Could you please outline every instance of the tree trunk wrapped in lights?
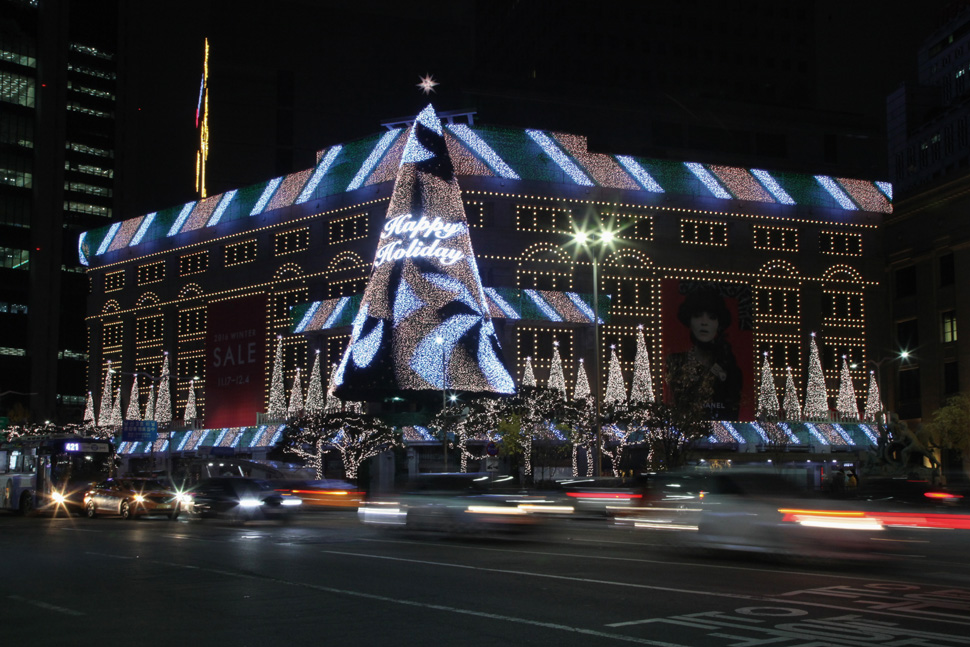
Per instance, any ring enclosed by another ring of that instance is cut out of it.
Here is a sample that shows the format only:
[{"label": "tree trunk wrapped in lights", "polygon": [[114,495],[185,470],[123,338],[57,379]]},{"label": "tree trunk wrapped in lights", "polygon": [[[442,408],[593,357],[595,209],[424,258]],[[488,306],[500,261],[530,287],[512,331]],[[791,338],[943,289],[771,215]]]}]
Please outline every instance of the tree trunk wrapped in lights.
[{"label": "tree trunk wrapped in lights", "polygon": [[579,447],[583,448],[586,458],[586,476],[591,477],[594,471],[594,449],[596,442],[595,425],[599,423],[596,419],[596,409],[585,368],[584,360],[580,358],[578,364],[573,399],[571,403],[572,418],[570,420],[570,439],[572,446],[572,463],[574,476],[579,476],[578,459]]},{"label": "tree trunk wrapped in lights", "polygon": [[[630,444],[635,444],[638,437],[636,427],[631,428],[627,425],[620,426],[616,423],[616,419],[623,418],[627,405],[627,394],[620,364],[616,353],[615,346],[612,346],[608,375],[606,394],[604,398],[604,414],[601,424],[602,453],[610,458],[614,476],[618,476],[624,451]],[[611,421],[604,425],[607,420]]]}]

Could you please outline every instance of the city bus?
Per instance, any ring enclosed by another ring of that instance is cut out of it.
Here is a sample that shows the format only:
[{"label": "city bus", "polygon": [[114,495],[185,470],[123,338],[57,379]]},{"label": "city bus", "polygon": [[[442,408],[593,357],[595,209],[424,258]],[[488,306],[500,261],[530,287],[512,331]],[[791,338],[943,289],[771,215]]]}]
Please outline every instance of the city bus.
[{"label": "city bus", "polygon": [[114,452],[110,441],[67,434],[26,436],[0,443],[0,510],[10,510],[25,515],[41,512],[81,512],[84,493],[94,483],[105,480],[111,473]]}]

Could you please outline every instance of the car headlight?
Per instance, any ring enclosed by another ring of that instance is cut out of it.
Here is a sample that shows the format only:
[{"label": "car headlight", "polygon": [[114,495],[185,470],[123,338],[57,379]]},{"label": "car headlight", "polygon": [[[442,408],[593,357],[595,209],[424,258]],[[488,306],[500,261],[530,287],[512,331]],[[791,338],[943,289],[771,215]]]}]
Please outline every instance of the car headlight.
[{"label": "car headlight", "polygon": [[142,503],[146,500],[144,496],[139,494],[137,494],[133,496],[134,500],[134,501],[138,503]]},{"label": "car headlight", "polygon": [[287,497],[289,498],[283,498],[280,505],[287,506],[299,506],[302,504],[302,500],[298,498],[293,497],[293,498]]},{"label": "car headlight", "polygon": [[179,493],[176,498],[178,502],[183,505],[190,505],[194,503],[193,497],[189,494],[183,493]]},{"label": "car headlight", "polygon": [[56,504],[62,504],[67,500],[63,493],[56,491],[51,493],[51,497]]},{"label": "car headlight", "polygon": [[250,508],[262,506],[264,503],[264,501],[260,499],[247,498],[245,499],[241,499],[239,503],[240,507],[246,508]]}]

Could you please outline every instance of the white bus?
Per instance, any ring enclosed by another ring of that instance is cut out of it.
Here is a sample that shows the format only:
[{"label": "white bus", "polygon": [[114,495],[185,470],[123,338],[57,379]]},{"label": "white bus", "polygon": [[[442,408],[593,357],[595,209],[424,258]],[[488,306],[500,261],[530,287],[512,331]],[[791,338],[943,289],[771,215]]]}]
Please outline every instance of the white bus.
[{"label": "white bus", "polygon": [[105,480],[111,474],[113,451],[110,441],[65,434],[60,435],[26,436],[4,442],[0,446],[0,509],[15,511],[24,515],[40,512],[81,512],[84,493],[94,483]]}]

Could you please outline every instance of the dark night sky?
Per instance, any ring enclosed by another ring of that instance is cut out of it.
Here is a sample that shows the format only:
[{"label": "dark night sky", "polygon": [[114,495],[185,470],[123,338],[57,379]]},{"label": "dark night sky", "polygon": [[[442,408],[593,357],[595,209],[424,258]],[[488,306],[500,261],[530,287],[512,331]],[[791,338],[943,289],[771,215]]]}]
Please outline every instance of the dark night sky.
[{"label": "dark night sky", "polygon": [[[404,2],[387,0],[292,0],[268,2],[213,0],[126,1],[119,74],[128,75],[128,94],[121,97],[126,125],[122,132],[121,212],[125,218],[193,200],[194,152],[197,145],[194,117],[202,66],[203,38],[210,38],[210,194],[251,184],[282,174],[276,170],[288,163],[296,170],[312,166],[314,150],[381,131],[381,121],[414,114],[428,101],[415,86],[422,74],[431,73],[442,83],[430,99],[438,110],[476,108],[467,91],[502,92],[502,81],[481,72],[488,60],[487,46],[475,40],[476,3],[468,0]],[[868,120],[885,121],[885,95],[915,75],[916,47],[931,31],[944,1],[817,0],[815,10],[818,108],[863,114]],[[294,140],[290,159],[276,160],[278,88],[290,86],[283,103],[291,102]],[[504,125],[546,128],[540,103],[534,101]],[[610,48],[584,52],[584,59],[610,64]],[[583,21],[583,5],[564,1],[554,5]],[[490,11],[503,11],[507,0],[487,2]],[[707,0],[684,0],[696,12]],[[579,78],[576,83],[588,89],[591,84]]]}]

